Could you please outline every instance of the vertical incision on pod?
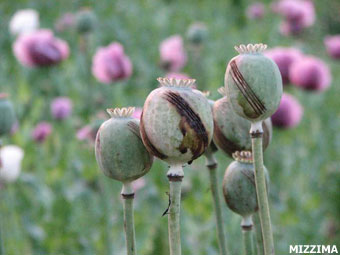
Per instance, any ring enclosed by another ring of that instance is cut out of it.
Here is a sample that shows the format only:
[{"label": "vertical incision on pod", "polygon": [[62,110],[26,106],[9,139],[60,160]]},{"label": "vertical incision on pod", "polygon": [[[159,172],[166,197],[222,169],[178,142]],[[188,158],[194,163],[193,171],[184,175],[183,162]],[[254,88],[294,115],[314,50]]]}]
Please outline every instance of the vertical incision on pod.
[{"label": "vertical incision on pod", "polygon": [[214,139],[219,142],[216,144],[225,152],[230,155],[232,155],[233,152],[245,149],[245,148],[239,146],[235,143],[227,138],[223,133],[219,126],[215,123],[214,126]]},{"label": "vertical incision on pod", "polygon": [[148,137],[145,130],[143,120],[143,111],[140,120],[140,133],[145,146],[150,153],[155,156],[161,159],[165,159],[168,158],[165,154],[161,153],[151,142]]},{"label": "vertical incision on pod", "polygon": [[230,62],[231,71],[231,75],[233,80],[242,94],[254,111],[258,116],[262,115],[266,110],[266,108],[262,102],[256,95],[242,75],[238,68],[235,60],[234,60]]},{"label": "vertical incision on pod", "polygon": [[137,137],[141,139],[140,131],[139,127],[135,122],[131,121],[130,120],[127,124],[127,125],[131,132],[135,134]]},{"label": "vertical incision on pod", "polygon": [[[176,110],[182,117],[179,127],[183,135],[182,143],[179,148],[181,153],[186,153],[189,148],[193,155],[192,159],[195,159],[201,155],[204,151],[204,150],[208,145],[208,135],[206,129],[201,120],[201,119],[197,113],[195,113],[188,103],[178,94],[171,91],[165,92],[165,99],[170,103],[175,106]],[[190,137],[190,132],[191,133],[198,138],[194,140]],[[189,133],[188,139],[186,138],[187,133]]]}]

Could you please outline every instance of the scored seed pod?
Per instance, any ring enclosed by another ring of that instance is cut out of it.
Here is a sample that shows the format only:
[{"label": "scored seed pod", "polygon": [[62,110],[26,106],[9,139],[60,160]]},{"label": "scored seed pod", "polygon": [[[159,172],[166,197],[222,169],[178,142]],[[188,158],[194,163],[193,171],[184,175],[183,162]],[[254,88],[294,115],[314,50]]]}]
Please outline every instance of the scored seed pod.
[{"label": "scored seed pod", "polygon": [[[218,149],[216,145],[213,140],[214,139],[212,139],[205,153],[214,153],[218,151]],[[207,99],[211,108],[211,111],[213,115],[213,108],[215,101],[212,100],[208,98],[210,95],[210,91],[203,91],[202,93]],[[198,89],[197,91],[199,91]]]},{"label": "scored seed pod", "polygon": [[[242,151],[240,152],[235,152],[233,156],[235,160],[230,164],[226,170],[223,181],[223,192],[226,204],[232,211],[242,216],[243,217],[247,217],[255,213],[258,209],[256,190],[255,183],[255,174],[253,164],[252,153],[248,151]],[[268,169],[264,168],[266,177],[267,187],[269,182],[267,170]]]},{"label": "scored seed pod", "polygon": [[282,80],[280,72],[275,62],[261,53],[268,47],[263,44],[248,44],[247,46],[241,45],[235,48],[240,54],[232,59],[228,64],[225,75],[225,86],[227,90],[227,96],[234,111],[242,117],[254,122],[261,121],[271,116],[277,109],[279,105],[282,93]]},{"label": "scored seed pod", "polygon": [[130,182],[146,174],[150,169],[153,162],[153,158],[145,148],[140,137],[139,120],[131,117],[134,110],[133,106],[128,108],[123,108],[107,109],[107,112],[110,114],[111,118],[103,123],[98,130],[95,142],[95,153],[97,162],[101,169],[107,177],[123,182]]},{"label": "scored seed pod", "polygon": [[[213,109],[214,127],[214,131],[213,140],[218,147],[223,151],[230,156],[237,151],[251,151],[252,149],[251,136],[250,138],[249,131],[251,126],[251,122],[247,119],[243,118],[236,114],[232,108],[226,95],[226,90],[223,86],[217,90],[223,97],[215,102]],[[263,151],[267,148],[271,141],[272,135],[272,126],[271,119],[267,118],[262,122],[263,132]]]},{"label": "scored seed pod", "polygon": [[196,80],[190,79],[158,78],[161,87],[152,91],[147,98],[143,108],[143,112],[141,118],[141,133],[144,144],[151,154],[171,164],[191,162],[203,154],[212,139],[213,129],[213,121],[211,109],[208,101],[202,93],[196,90],[191,88]]},{"label": "scored seed pod", "polygon": [[10,133],[11,130],[13,126],[16,121],[16,117],[13,105],[12,104],[10,100],[9,102],[8,95],[4,93],[0,93],[0,136]]}]

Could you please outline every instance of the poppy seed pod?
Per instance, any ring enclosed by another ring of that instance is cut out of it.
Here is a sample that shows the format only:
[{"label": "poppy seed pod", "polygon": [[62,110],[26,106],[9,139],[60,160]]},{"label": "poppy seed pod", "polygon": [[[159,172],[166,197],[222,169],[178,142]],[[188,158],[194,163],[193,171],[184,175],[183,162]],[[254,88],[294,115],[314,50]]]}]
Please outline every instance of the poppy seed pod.
[{"label": "poppy seed pod", "polygon": [[141,131],[143,142],[150,153],[170,164],[181,164],[192,161],[202,155],[212,139],[213,127],[213,120],[210,106],[208,101],[202,93],[189,87],[196,81],[190,79],[158,78],[161,87],[152,91],[147,98],[143,108],[143,112],[141,118]]},{"label": "poppy seed pod", "polygon": [[189,26],[187,33],[187,37],[190,43],[196,46],[200,45],[207,39],[208,33],[207,28],[205,24],[200,22],[196,22]]},{"label": "poppy seed pod", "polygon": [[[227,97],[226,96],[226,92],[224,86],[218,90],[220,94],[224,96],[224,97],[216,101],[213,108],[214,128],[214,134],[213,139],[216,145],[223,151],[230,156],[235,152],[244,150],[251,151],[252,149],[251,136],[250,138],[249,132],[251,125],[250,121],[241,117],[235,113],[231,106]],[[271,141],[272,133],[272,124],[270,118],[266,118],[262,123],[263,133],[263,151],[267,148]]]},{"label": "poppy seed pod", "polygon": [[84,34],[92,32],[94,30],[96,21],[96,17],[92,11],[90,9],[84,8],[77,13],[75,19],[76,27],[77,31],[81,34]]},{"label": "poppy seed pod", "polygon": [[262,51],[268,47],[263,44],[248,44],[247,46],[241,45],[235,48],[240,54],[232,59],[228,64],[225,75],[225,86],[227,90],[227,97],[234,111],[239,115],[253,122],[261,121],[269,117],[277,110],[282,93],[282,81],[280,72],[276,64],[270,59],[262,54]]},{"label": "poppy seed pod", "polygon": [[121,108],[109,109],[106,111],[110,114],[111,118],[102,124],[97,133],[95,144],[95,152],[97,163],[106,176],[113,179],[123,182],[130,182],[146,174],[152,166],[153,158],[145,148],[140,137],[139,124],[139,120],[132,118],[131,116],[135,108],[129,107],[131,108]]},{"label": "poppy seed pod", "polygon": [[[223,192],[226,204],[232,211],[242,216],[243,217],[247,217],[255,213],[258,209],[256,190],[255,181],[255,173],[253,165],[253,161],[251,152],[245,151],[240,152],[235,152],[233,156],[235,160],[230,164],[226,170],[223,181]],[[268,178],[268,174],[266,168],[264,168],[266,177],[267,187],[269,182]]]},{"label": "poppy seed pod", "polygon": [[[212,139],[206,151],[206,155],[208,152],[208,154],[210,153],[214,153],[219,150],[218,149],[213,140],[214,139]],[[210,99],[207,98],[210,96],[210,91],[203,91],[202,93],[208,100],[209,104],[211,108],[212,113],[213,115],[213,108],[215,101],[214,101]],[[197,91],[199,91],[198,89]]]},{"label": "poppy seed pod", "polygon": [[0,93],[0,136],[4,135],[5,134],[10,133],[12,127],[15,123],[16,119],[16,117],[12,103],[8,100],[8,95],[4,93]]}]

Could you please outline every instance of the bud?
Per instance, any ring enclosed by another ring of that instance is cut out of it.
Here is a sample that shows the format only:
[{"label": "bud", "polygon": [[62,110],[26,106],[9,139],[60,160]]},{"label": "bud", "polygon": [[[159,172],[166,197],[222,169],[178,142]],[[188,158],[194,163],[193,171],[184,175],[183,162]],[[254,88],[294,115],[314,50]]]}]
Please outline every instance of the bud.
[{"label": "bud", "polygon": [[196,22],[196,23],[191,24],[187,32],[187,37],[191,44],[196,46],[200,45],[206,40],[207,36],[207,28],[205,24],[200,22]]},{"label": "bud", "polygon": [[12,128],[16,121],[16,118],[14,110],[12,103],[8,100],[8,95],[4,93],[0,93],[0,136],[10,133]]},{"label": "bud", "polygon": [[[223,151],[231,157],[234,152],[243,150],[250,151],[252,150],[251,136],[250,138],[249,132],[251,125],[250,121],[241,117],[235,113],[230,104],[226,96],[226,92],[224,86],[218,90],[220,94],[225,96],[214,103],[213,111],[214,125],[214,134],[213,138],[216,145]],[[272,126],[270,118],[268,118],[262,122],[263,132],[264,130],[263,139],[263,151],[267,148],[271,141],[272,133]]]},{"label": "bud", "polygon": [[0,148],[0,182],[6,182],[4,183],[14,182],[18,177],[21,171],[21,162],[23,158],[24,154],[24,152],[20,147],[13,145],[7,145]]},{"label": "bud", "polygon": [[140,134],[139,125],[139,120],[131,117],[134,110],[133,107],[120,109],[118,108],[107,110],[111,117],[111,118],[102,124],[97,133],[95,144],[95,153],[97,162],[100,168],[107,177],[123,182],[131,182],[146,174],[152,166],[153,158],[144,147]]},{"label": "bud", "polygon": [[202,93],[191,88],[195,80],[189,79],[157,78],[161,86],[150,93],[145,102],[141,119],[141,131],[143,142],[150,153],[170,164],[182,164],[186,162],[190,163],[204,153],[212,138],[213,128],[213,121],[211,112],[211,108],[208,101]]},{"label": "bud", "polygon": [[81,34],[84,34],[92,32],[94,29],[96,21],[96,18],[93,12],[89,9],[82,9],[84,10],[80,10],[76,15],[76,27],[77,31]]},{"label": "bud", "polygon": [[[257,197],[256,193],[255,180],[255,174],[253,165],[253,161],[251,152],[245,151],[235,152],[233,156],[235,160],[230,164],[226,170],[224,177],[223,184],[223,192],[226,204],[232,211],[244,217],[250,216],[258,210]],[[268,187],[268,174],[266,168],[264,168],[266,177],[267,185]]]},{"label": "bud", "polygon": [[270,59],[262,54],[262,51],[266,49],[267,46],[263,44],[248,44],[247,46],[241,45],[235,48],[240,54],[232,59],[229,63],[225,75],[225,85],[228,93],[227,94],[228,99],[234,111],[240,116],[253,122],[257,122],[265,119],[271,116],[277,109],[279,105],[282,92],[282,81],[280,72],[276,64]]}]

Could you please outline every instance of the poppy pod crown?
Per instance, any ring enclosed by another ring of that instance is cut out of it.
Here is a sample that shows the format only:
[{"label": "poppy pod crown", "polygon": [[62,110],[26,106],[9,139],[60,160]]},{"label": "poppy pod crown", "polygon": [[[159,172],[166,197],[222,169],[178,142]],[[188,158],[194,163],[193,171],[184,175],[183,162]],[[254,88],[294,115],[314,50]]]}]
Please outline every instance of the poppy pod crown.
[{"label": "poppy pod crown", "polygon": [[196,90],[191,88],[196,80],[190,79],[157,78],[161,86],[150,93],[146,100],[141,118],[141,133],[143,141],[147,149],[155,156],[171,164],[181,164],[192,161],[202,155],[212,139],[213,127],[213,121],[211,112],[211,108],[208,101],[202,93]]},{"label": "poppy pod crown", "polygon": [[148,152],[145,148],[140,137],[139,120],[132,118],[131,116],[134,110],[134,106],[127,108],[123,108],[107,109],[107,111],[111,117],[111,118],[103,123],[98,130],[95,143],[95,152],[97,163],[104,174],[110,178],[123,182],[131,182],[146,174],[150,169],[153,161],[153,157]]},{"label": "poppy pod crown", "polygon": [[261,53],[268,47],[263,44],[247,45],[234,46],[239,53],[239,55],[233,58],[228,64],[225,75],[225,86],[227,91],[227,95],[232,107],[237,114],[253,122],[257,122],[265,119],[271,116],[276,110],[279,104],[282,93],[282,81],[279,69],[275,63],[270,59]]}]

